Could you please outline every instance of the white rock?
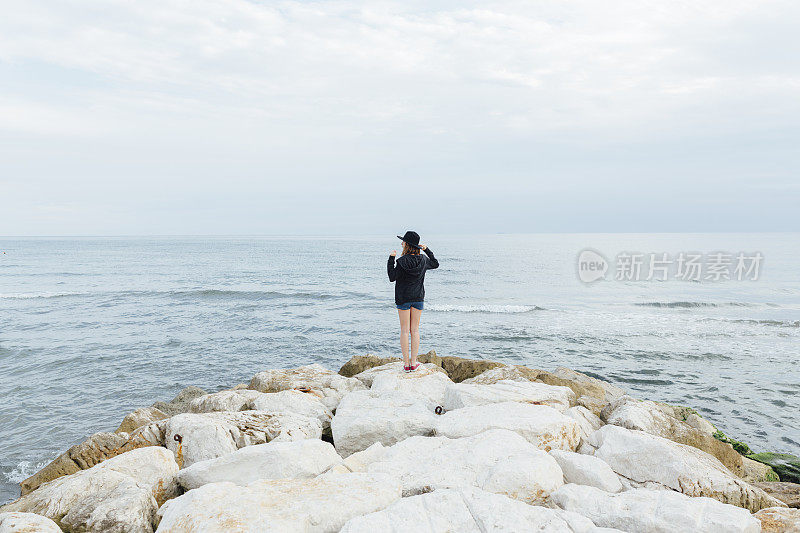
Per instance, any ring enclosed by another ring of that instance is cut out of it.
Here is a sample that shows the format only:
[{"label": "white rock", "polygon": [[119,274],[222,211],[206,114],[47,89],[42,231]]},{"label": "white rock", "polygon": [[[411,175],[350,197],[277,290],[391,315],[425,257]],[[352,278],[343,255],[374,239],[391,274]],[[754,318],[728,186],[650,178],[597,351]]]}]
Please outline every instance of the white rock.
[{"label": "white rock", "polygon": [[387,372],[392,373],[404,372],[404,363],[401,361],[395,361],[385,364],[371,367],[353,376],[356,379],[362,382],[367,388],[371,388],[374,380],[377,375]]},{"label": "white rock", "polygon": [[167,419],[161,419],[139,427],[131,433],[129,435],[130,439],[143,444],[153,446],[157,446],[166,447],[166,429]]},{"label": "white rock", "polygon": [[115,431],[115,433],[130,433],[141,427],[156,421],[165,419],[169,416],[160,410],[152,406],[137,409],[127,415],[123,420],[120,425]]},{"label": "white rock", "polygon": [[533,382],[504,381],[493,384],[473,384],[461,383],[448,385],[445,392],[444,407],[448,411],[470,406],[513,401],[550,406],[562,412],[570,406],[570,400],[575,398],[572,390],[566,387],[554,386]]},{"label": "white rock", "polygon": [[293,389],[307,389],[320,395],[321,400],[328,409],[334,411],[342,397],[349,392],[366,388],[361,381],[355,378],[348,378],[326,369],[318,364],[314,364],[290,369],[273,369],[258,373],[252,379],[249,385],[250,389],[256,390],[267,393]]},{"label": "white rock", "polygon": [[332,416],[331,410],[323,404],[321,394],[316,394],[312,391],[307,393],[296,390],[288,390],[272,393],[263,393],[255,390],[243,389],[228,390],[202,396],[193,400],[190,404],[190,410],[194,413],[203,413],[223,411],[238,411],[255,410],[269,413],[299,415],[319,419],[324,428],[329,427]]},{"label": "white rock", "polygon": [[712,436],[716,433],[717,429],[713,424],[696,413],[688,413],[686,416],[685,421],[688,425],[708,435]]},{"label": "white rock", "polygon": [[312,438],[320,438],[322,434],[322,425],[318,419],[295,415],[270,413],[259,411],[242,411],[236,412],[187,413],[175,415],[166,421],[165,434],[166,446],[175,453],[178,462],[183,468],[193,463],[226,455],[246,446],[273,441],[301,440]]},{"label": "white rock", "polygon": [[546,451],[553,449],[575,450],[580,440],[580,426],[575,420],[563,414],[552,407],[515,402],[502,402],[466,407],[447,412],[438,418],[435,434],[453,438],[457,438],[474,435],[490,429],[506,429],[516,432],[537,447]]},{"label": "white rock", "polygon": [[238,449],[235,438],[238,434],[238,428],[228,422],[203,414],[179,414],[172,417],[167,421],[166,428],[167,439],[166,444],[169,449],[175,453],[177,461],[182,467],[188,466],[194,463],[226,455],[232,453]]},{"label": "white rock", "polygon": [[604,408],[609,404],[603,400],[597,398],[593,396],[584,395],[577,397],[576,404],[585,408],[592,412],[595,416],[599,416]]},{"label": "white rock", "polygon": [[327,475],[305,480],[260,480],[243,487],[227,482],[207,484],[168,502],[159,511],[161,520],[157,532],[162,533],[227,533],[231,531],[268,533],[315,532],[337,532],[350,518],[383,509],[401,497],[400,483],[387,476],[354,473],[350,474]]},{"label": "white rock", "polygon": [[[602,414],[607,423],[645,432],[667,438],[675,431],[679,421],[674,415],[674,409],[666,405],[647,400],[639,400],[626,395],[617,399],[606,407]],[[686,424],[687,429],[693,427]]]},{"label": "white rock", "polygon": [[387,448],[380,443],[375,443],[363,451],[352,454],[341,463],[351,472],[365,472],[368,465],[380,459],[383,455]]},{"label": "white rock", "polygon": [[404,392],[363,390],[350,393],[343,398],[331,423],[333,438],[337,451],[344,457],[365,449],[377,442],[390,446],[408,437],[416,435],[432,435],[436,424],[436,416],[429,407],[426,401]]},{"label": "white rock", "polygon": [[571,402],[571,406],[577,403],[586,407],[595,414],[599,414],[610,401],[624,394],[623,390],[609,383],[563,367],[557,369],[553,372],[549,372],[518,365],[511,365],[490,369],[473,378],[467,379],[462,383],[489,384],[504,380],[508,380],[524,382],[529,381],[542,383],[555,386],[564,386],[570,388],[578,399]]},{"label": "white rock", "polygon": [[377,392],[388,391],[398,391],[427,400],[429,409],[433,410],[437,406],[443,406],[446,386],[453,384],[452,380],[438,366],[431,364],[423,365],[414,372],[403,372],[401,363],[398,370],[390,370],[377,373],[371,385],[372,390]]},{"label": "white rock", "polygon": [[487,491],[504,495],[530,503],[542,500],[551,492],[563,484],[562,473],[555,460],[545,452],[540,450],[516,433],[506,430],[497,429],[484,432],[474,436],[455,439],[444,437],[411,437],[386,449],[376,461],[367,465],[367,473],[387,473],[402,481],[404,495],[413,495],[428,491],[432,488],[455,488],[475,486]]},{"label": "white rock", "polygon": [[50,518],[61,527],[70,531],[152,531],[152,523],[159,503],[175,495],[177,490],[176,475],[178,468],[172,453],[163,448],[152,446],[133,450],[109,459],[91,468],[42,484],[39,488],[14,502],[3,507],[3,511],[31,512]]},{"label": "white rock", "polygon": [[599,458],[591,455],[584,455],[568,451],[558,450],[551,450],[550,453],[558,463],[564,475],[565,482],[591,486],[613,493],[619,492],[624,489],[619,478],[609,465]]},{"label": "white rock", "polygon": [[318,439],[310,439],[301,441],[273,442],[245,447],[225,456],[195,463],[179,472],[178,479],[181,486],[188,490],[210,483],[228,481],[240,485],[245,485],[260,479],[302,479],[314,477],[342,461],[331,444]]},{"label": "white rock", "polygon": [[610,402],[624,395],[625,391],[619,387],[608,382],[587,375],[565,367],[559,367],[551,373],[559,379],[570,381],[573,390],[579,391],[578,396],[588,395],[593,396],[606,402]]},{"label": "white rock", "polygon": [[0,514],[0,533],[61,533],[62,530],[50,519],[33,513],[15,512],[5,512]]},{"label": "white rock", "polygon": [[584,406],[574,406],[576,407],[571,407],[564,412],[564,414],[574,419],[580,425],[581,431],[581,439],[585,439],[604,424],[600,418]]},{"label": "white rock", "polygon": [[[600,416],[610,424],[618,425],[629,429],[643,431],[648,433],[697,448],[716,457],[732,472],[739,477],[745,477],[745,472],[742,456],[729,445],[718,440],[703,430],[697,429],[682,419],[689,410],[647,400],[639,400],[626,396],[622,396],[604,408]],[[681,418],[677,418],[676,413],[680,414]]]},{"label": "white rock", "polygon": [[226,390],[215,393],[207,394],[194,399],[189,404],[189,411],[193,413],[203,413],[221,411],[240,411],[248,409],[248,404],[259,395],[263,394],[258,391],[252,390],[243,390]]},{"label": "white rock", "polygon": [[490,493],[476,488],[465,487],[458,489],[438,489],[430,493],[403,498],[383,510],[353,518],[346,523],[340,533],[421,533],[446,533],[525,532],[532,531],[555,532],[587,532],[597,530],[588,518],[561,510],[529,505],[502,495]]},{"label": "white rock", "polygon": [[319,419],[322,424],[323,429],[330,427],[330,423],[333,416],[331,410],[323,403],[322,398],[312,392],[306,393],[295,390],[288,390],[275,393],[261,393],[248,404],[249,409],[266,412],[288,414]]},{"label": "white rock", "polygon": [[[372,388],[375,377],[385,374],[404,374],[403,361],[395,361],[389,363],[369,368],[353,376],[355,378],[361,381],[367,388]],[[447,377],[447,375],[442,368],[431,363],[424,363],[418,371],[424,369],[425,373],[436,371],[443,374]]]},{"label": "white rock", "polygon": [[576,512],[590,519],[598,526],[611,527],[638,533],[674,533],[679,532],[708,533],[757,533],[761,530],[758,521],[745,509],[721,503],[711,498],[699,497],[692,498],[676,492],[664,490],[636,489],[614,494],[593,487],[571,484],[561,487],[550,496],[550,500],[563,509]]},{"label": "white rock", "polygon": [[159,504],[175,496],[178,492],[177,477],[178,466],[170,452],[162,447],[146,447],[129,451],[107,460],[93,467],[98,473],[107,470],[117,472],[131,477],[140,485],[149,489]]},{"label": "white rock", "polygon": [[708,496],[720,501],[748,509],[754,512],[762,508],[785,505],[761,490],[736,477],[716,458],[696,448],[676,443],[664,438],[608,424],[597,431],[587,439],[587,444],[594,448],[594,455],[604,460],[618,475],[623,476],[634,486],[671,489],[692,496]]},{"label": "white rock", "polygon": [[754,515],[761,523],[763,533],[800,533],[800,509],[792,508],[775,507],[760,510]]},{"label": "white rock", "polygon": [[500,381],[513,381],[526,382],[537,381],[538,376],[544,371],[520,365],[505,365],[488,369],[474,377],[463,380],[462,383],[473,384],[494,384]]}]

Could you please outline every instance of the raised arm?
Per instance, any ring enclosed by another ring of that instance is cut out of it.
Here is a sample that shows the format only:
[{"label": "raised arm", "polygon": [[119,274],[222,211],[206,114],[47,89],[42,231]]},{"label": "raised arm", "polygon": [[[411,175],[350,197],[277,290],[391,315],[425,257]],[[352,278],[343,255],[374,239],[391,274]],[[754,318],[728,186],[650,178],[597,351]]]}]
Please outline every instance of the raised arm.
[{"label": "raised arm", "polygon": [[426,246],[422,248],[424,249],[423,250],[428,257],[429,261],[429,265],[428,268],[431,269],[435,269],[439,267],[439,263],[437,259],[435,257],[432,251]]},{"label": "raised arm", "polygon": [[395,261],[396,251],[393,251],[390,255],[387,262],[387,271],[390,282],[395,282],[397,278],[396,272]]}]

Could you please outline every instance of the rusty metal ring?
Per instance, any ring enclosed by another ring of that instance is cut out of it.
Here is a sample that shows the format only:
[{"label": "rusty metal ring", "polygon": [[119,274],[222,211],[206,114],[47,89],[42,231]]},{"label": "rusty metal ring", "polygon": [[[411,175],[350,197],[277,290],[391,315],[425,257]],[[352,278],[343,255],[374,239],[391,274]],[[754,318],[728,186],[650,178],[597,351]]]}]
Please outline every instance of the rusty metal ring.
[{"label": "rusty metal ring", "polygon": [[180,444],[181,442],[182,444],[182,436],[178,434],[175,434],[173,438],[174,440]]},{"label": "rusty metal ring", "polygon": [[435,414],[440,415],[442,415],[444,412],[444,408],[441,406],[436,406],[435,410]]}]

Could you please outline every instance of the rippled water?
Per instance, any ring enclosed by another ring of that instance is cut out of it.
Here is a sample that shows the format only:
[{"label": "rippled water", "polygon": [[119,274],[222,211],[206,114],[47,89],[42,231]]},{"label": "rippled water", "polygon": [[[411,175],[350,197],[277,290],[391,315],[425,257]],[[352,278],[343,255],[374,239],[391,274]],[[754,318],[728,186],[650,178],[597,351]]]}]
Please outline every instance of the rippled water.
[{"label": "rippled water", "polygon": [[[386,280],[385,259],[399,241],[390,236],[335,238],[230,238],[0,239],[0,502],[17,496],[16,483],[74,443],[97,431],[113,430],[128,411],[168,398],[190,383],[213,391],[247,380],[260,369],[318,362],[335,370],[355,353],[399,354],[392,285]],[[434,348],[439,354],[492,359],[550,369],[562,364],[613,381],[640,397],[693,406],[727,433],[748,442],[754,449],[800,453],[800,372],[797,364],[800,351],[800,237],[796,234],[738,235],[594,235],[507,235],[428,238],[443,267],[428,274],[426,310],[422,319],[422,351]],[[693,282],[602,282],[586,287],[575,276],[576,253],[589,246],[611,257],[622,250],[647,252],[714,251],[761,251],[765,258],[760,281]]]}]

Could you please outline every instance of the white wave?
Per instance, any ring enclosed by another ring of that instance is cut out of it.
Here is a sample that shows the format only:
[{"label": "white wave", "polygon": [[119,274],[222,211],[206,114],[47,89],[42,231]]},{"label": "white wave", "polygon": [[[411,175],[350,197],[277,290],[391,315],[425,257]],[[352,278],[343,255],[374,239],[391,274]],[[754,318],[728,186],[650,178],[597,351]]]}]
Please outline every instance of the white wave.
[{"label": "white wave", "polygon": [[30,461],[22,461],[9,472],[3,474],[7,482],[14,483],[20,483],[49,464],[45,461],[35,464]]},{"label": "white wave", "polygon": [[446,305],[428,304],[426,303],[424,308],[427,310],[443,312],[485,313],[525,313],[533,311],[544,310],[538,306],[520,305],[495,305],[491,304],[477,305]]},{"label": "white wave", "polygon": [[47,298],[52,298],[70,296],[78,296],[85,293],[65,292],[60,293],[50,292],[32,292],[30,293],[0,293],[0,299],[24,299]]}]

